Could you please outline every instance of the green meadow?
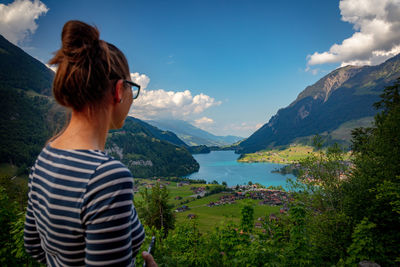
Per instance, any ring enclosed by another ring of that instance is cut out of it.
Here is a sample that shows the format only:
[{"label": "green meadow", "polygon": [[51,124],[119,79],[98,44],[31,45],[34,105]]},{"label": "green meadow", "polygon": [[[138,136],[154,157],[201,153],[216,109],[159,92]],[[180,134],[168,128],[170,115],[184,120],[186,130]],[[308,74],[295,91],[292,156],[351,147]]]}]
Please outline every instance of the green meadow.
[{"label": "green meadow", "polygon": [[[215,202],[219,200],[222,195],[230,195],[230,193],[219,193],[203,197],[198,199],[191,196],[195,193],[189,188],[196,187],[203,187],[208,186],[211,188],[218,185],[206,184],[193,184],[177,187],[177,183],[173,182],[166,186],[169,191],[169,203],[173,206],[173,210],[184,205],[188,206],[190,209],[182,212],[174,212],[176,219],[176,225],[189,220],[187,215],[195,213],[199,228],[203,232],[209,231],[215,226],[231,221],[236,223],[240,223],[241,213],[241,209],[245,203],[251,204],[254,209],[254,222],[256,222],[259,217],[265,217],[272,213],[278,214],[281,207],[277,206],[259,205],[259,200],[246,199],[242,200],[236,200],[236,204],[228,204],[210,207],[206,206],[209,202]],[[155,183],[155,180],[143,179],[135,179],[142,183]],[[140,193],[135,193],[135,200],[140,200],[141,198]],[[183,198],[179,200],[174,199],[178,196]],[[188,200],[190,201],[187,203],[181,203]],[[139,188],[139,190],[143,190],[143,187]],[[162,180],[161,183],[166,184]]]},{"label": "green meadow", "polygon": [[195,214],[197,217],[199,229],[202,231],[209,231],[215,226],[228,221],[232,221],[236,223],[240,223],[241,213],[241,209],[244,203],[251,203],[254,209],[254,222],[256,222],[259,217],[264,217],[272,213],[279,213],[280,207],[274,206],[262,205],[258,205],[259,200],[239,200],[234,204],[229,204],[218,206],[209,207],[205,205],[212,201],[217,201],[222,194],[216,194],[188,203],[190,210],[182,212],[176,213],[176,222],[179,223],[190,219],[186,217],[190,214]]},{"label": "green meadow", "polygon": [[275,149],[271,150],[264,150],[259,152],[253,153],[245,154],[237,161],[242,162],[269,162],[274,163],[287,164],[294,163],[300,160],[305,158],[313,152],[313,147],[309,146],[299,145],[294,145],[282,150]]},{"label": "green meadow", "polygon": [[[252,163],[253,162],[266,162],[284,164],[289,164],[296,163],[304,159],[313,154],[320,153],[316,152],[312,146],[309,146],[297,144],[293,144],[289,147],[281,150],[276,149],[270,150],[263,150],[258,152],[252,153],[244,154],[237,160],[240,162]],[[344,156],[344,160],[349,160],[351,156],[351,152],[347,152]],[[324,152],[326,150],[321,150]]]}]

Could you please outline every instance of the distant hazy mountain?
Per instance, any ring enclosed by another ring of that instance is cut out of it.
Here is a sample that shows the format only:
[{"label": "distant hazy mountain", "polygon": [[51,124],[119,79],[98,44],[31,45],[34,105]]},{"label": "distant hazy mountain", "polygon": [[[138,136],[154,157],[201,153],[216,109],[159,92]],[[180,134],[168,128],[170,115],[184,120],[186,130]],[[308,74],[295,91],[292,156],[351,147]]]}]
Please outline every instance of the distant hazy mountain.
[{"label": "distant hazy mountain", "polygon": [[[51,90],[54,73],[43,64],[26,53],[0,35],[0,104],[1,108],[0,117],[0,163],[8,163],[25,168],[31,165],[48,139],[60,129],[65,122],[65,113],[63,108],[56,104],[51,94]],[[121,159],[130,169],[133,175],[137,177],[172,176],[186,175],[198,170],[199,166],[187,149],[188,146],[173,133],[161,130],[135,118],[127,118],[125,125],[121,130],[111,132],[105,148],[114,156]]]},{"label": "distant hazy mountain", "polygon": [[268,148],[287,145],[293,142],[306,142],[312,135],[321,134],[329,142],[349,143],[351,128],[369,125],[377,111],[373,107],[373,103],[377,102],[384,87],[393,84],[394,80],[400,76],[400,55],[398,55],[377,66],[365,66],[361,67],[349,66],[338,68],[321,79],[313,85],[309,86],[298,95],[297,99],[287,107],[279,110],[268,122],[247,139],[240,143],[237,149],[238,153],[245,153],[257,151]]},{"label": "distant hazy mountain", "polygon": [[186,121],[180,120],[176,120],[167,119],[163,120],[151,120],[147,122],[161,129],[171,131],[178,135],[178,137],[184,141],[187,144],[191,146],[203,145],[212,146],[220,146],[229,145],[243,139],[243,137],[233,136],[217,136],[210,133],[194,126]]}]

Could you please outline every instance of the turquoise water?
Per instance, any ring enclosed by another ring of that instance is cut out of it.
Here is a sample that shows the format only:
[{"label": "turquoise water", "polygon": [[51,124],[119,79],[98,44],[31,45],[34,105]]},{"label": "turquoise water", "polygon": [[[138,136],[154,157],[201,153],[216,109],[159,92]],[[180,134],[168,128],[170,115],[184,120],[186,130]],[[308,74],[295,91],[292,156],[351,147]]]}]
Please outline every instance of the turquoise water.
[{"label": "turquoise water", "polygon": [[224,180],[230,186],[248,184],[249,181],[267,186],[273,185],[274,186],[281,186],[286,187],[286,178],[294,178],[294,175],[284,175],[277,173],[271,173],[272,170],[285,166],[281,164],[269,163],[240,163],[236,161],[239,155],[234,153],[234,151],[213,151],[208,154],[195,154],[194,157],[200,165],[200,170],[185,177],[193,179],[203,179],[209,182],[216,180],[221,184]]}]

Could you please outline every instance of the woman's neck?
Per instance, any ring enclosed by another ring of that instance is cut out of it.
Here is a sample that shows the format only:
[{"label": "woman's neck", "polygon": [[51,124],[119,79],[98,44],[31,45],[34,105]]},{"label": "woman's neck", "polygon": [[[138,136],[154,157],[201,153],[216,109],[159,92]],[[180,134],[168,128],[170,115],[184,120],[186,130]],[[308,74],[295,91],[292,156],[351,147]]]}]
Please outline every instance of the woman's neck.
[{"label": "woman's neck", "polygon": [[106,140],[109,129],[109,123],[110,119],[106,112],[102,114],[98,113],[92,118],[81,112],[72,111],[70,122],[64,132],[51,143],[52,147],[60,149],[85,149],[104,150]]}]

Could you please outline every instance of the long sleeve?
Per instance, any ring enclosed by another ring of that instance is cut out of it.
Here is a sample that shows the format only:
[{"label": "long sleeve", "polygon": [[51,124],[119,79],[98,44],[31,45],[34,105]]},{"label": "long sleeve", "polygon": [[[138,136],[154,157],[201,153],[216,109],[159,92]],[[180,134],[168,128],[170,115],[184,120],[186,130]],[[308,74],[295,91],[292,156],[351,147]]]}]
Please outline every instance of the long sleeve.
[{"label": "long sleeve", "polygon": [[36,222],[33,213],[31,198],[32,190],[31,185],[32,177],[32,170],[29,177],[28,185],[29,189],[28,194],[28,204],[26,213],[26,217],[24,231],[24,243],[26,251],[34,258],[38,261],[42,263],[46,263],[46,258],[44,250],[42,249],[39,234],[36,227]]},{"label": "long sleeve", "polygon": [[87,266],[107,266],[111,265],[126,266],[131,266],[144,238],[144,231],[133,205],[133,179],[129,170],[118,161],[111,160],[104,163],[98,167],[89,182],[85,193],[82,211],[82,221],[85,228],[85,262]]}]

